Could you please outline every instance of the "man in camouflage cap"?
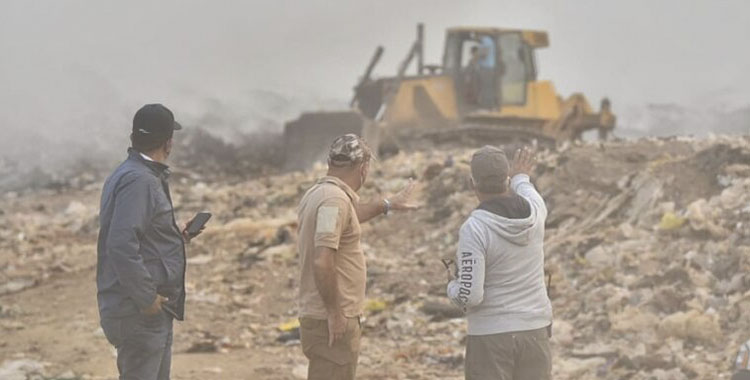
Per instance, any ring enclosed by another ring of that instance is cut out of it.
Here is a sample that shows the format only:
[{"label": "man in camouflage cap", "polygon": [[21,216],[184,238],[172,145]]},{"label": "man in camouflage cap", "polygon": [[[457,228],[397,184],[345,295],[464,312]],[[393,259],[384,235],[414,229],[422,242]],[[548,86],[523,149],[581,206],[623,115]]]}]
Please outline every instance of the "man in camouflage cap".
[{"label": "man in camouflage cap", "polygon": [[308,380],[349,380],[355,378],[360,342],[360,319],[365,301],[366,267],[365,258],[360,242],[360,224],[382,214],[387,214],[391,211],[415,209],[410,199],[415,184],[411,183],[403,190],[392,198],[381,198],[369,203],[361,203],[357,192],[366,180],[373,155],[371,150],[361,138],[353,134],[346,134],[335,139],[329,151],[327,176],[322,178],[303,196],[298,209],[298,248],[300,267],[299,311],[301,340],[304,354],[309,359]]},{"label": "man in camouflage cap", "polygon": [[368,162],[372,157],[372,152],[368,145],[358,136],[354,134],[346,134],[335,139],[332,144],[329,151],[328,164],[336,167],[347,166],[354,162],[367,160]]}]

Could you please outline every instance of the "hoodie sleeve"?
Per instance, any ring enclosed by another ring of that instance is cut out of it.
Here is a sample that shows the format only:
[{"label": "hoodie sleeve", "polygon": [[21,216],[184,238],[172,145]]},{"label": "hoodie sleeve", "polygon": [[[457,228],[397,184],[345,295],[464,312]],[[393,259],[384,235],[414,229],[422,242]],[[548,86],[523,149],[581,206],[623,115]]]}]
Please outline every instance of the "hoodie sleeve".
[{"label": "hoodie sleeve", "polygon": [[485,259],[486,254],[479,231],[475,223],[474,224],[471,218],[462,227],[459,233],[458,249],[456,254],[457,278],[449,283],[447,289],[447,294],[451,301],[457,306],[465,310],[478,305],[483,301],[484,293]]},{"label": "hoodie sleeve", "polygon": [[516,174],[511,180],[511,187],[514,192],[529,201],[534,207],[540,211],[541,221],[546,220],[547,212],[546,206],[544,201],[531,182],[529,176],[526,174]]}]

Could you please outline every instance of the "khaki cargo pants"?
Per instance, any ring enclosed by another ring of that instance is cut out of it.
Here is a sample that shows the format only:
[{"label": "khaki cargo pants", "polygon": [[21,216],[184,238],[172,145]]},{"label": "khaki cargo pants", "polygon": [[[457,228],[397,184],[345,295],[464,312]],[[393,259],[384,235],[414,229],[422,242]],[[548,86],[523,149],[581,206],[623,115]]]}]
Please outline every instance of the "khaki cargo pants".
[{"label": "khaki cargo pants", "polygon": [[309,359],[308,374],[307,380],[353,380],[355,376],[360,347],[361,329],[359,318],[348,318],[345,336],[340,340],[335,341],[333,347],[328,347],[328,338],[329,340],[327,321],[307,318],[300,318],[300,327],[301,343],[304,355]]},{"label": "khaki cargo pants", "polygon": [[549,380],[551,376],[551,357],[549,343],[548,328],[544,328],[536,330],[485,335],[468,336],[467,341],[465,367],[465,380]]}]

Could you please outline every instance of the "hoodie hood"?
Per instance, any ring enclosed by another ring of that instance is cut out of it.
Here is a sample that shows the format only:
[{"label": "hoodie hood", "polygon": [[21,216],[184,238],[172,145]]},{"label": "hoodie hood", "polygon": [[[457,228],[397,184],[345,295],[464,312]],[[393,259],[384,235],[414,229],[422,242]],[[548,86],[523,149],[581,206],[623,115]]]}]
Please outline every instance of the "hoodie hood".
[{"label": "hoodie hood", "polygon": [[527,201],[521,197],[517,195],[513,197],[494,199],[482,202],[478,208],[472,212],[471,217],[476,219],[481,223],[487,226],[489,230],[500,236],[504,239],[516,245],[523,246],[528,245],[531,239],[531,235],[533,228],[537,222],[537,215]]}]

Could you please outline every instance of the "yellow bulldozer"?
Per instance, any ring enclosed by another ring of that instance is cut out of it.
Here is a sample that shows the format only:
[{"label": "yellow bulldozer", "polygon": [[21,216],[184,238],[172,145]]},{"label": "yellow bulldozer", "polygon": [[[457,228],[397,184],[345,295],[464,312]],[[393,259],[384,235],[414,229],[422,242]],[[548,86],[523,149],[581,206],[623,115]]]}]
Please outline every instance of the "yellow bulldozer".
[{"label": "yellow bulldozer", "polygon": [[[551,81],[537,79],[535,49],[547,47],[549,43],[548,34],[542,31],[472,27],[456,27],[447,29],[442,65],[426,65],[423,60],[424,26],[417,24],[417,37],[399,68],[396,76],[373,79],[371,75],[384,50],[378,46],[363,75],[357,84],[348,110],[304,113],[296,120],[286,123],[284,133],[285,165],[286,170],[301,170],[324,158],[329,144],[337,135],[355,133],[364,137],[382,157],[402,149],[426,149],[442,144],[481,145],[486,144],[500,145],[521,143],[552,147],[564,141],[580,139],[585,131],[596,130],[602,140],[614,129],[616,119],[606,98],[601,101],[599,112],[595,112],[582,94],[577,93],[565,98],[558,95]],[[416,74],[407,74],[407,70],[416,59]]]}]

